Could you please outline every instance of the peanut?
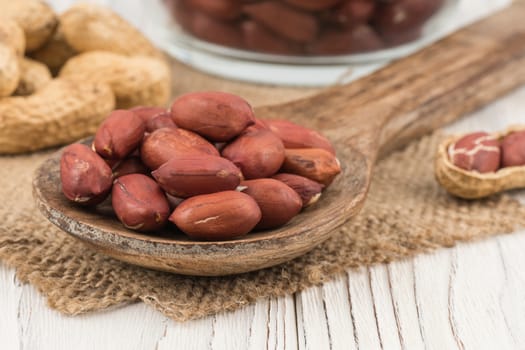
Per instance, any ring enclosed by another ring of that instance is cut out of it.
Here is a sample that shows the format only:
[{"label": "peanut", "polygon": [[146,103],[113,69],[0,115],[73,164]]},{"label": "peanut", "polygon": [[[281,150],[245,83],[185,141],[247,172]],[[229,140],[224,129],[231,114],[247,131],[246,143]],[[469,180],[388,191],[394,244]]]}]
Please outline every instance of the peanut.
[{"label": "peanut", "polygon": [[129,110],[136,114],[143,119],[146,123],[151,119],[157,116],[158,115],[163,114],[168,112],[165,108],[152,106],[137,106],[132,108]]},{"label": "peanut", "polygon": [[172,158],[167,162],[162,165],[156,170],[152,172],[153,177],[166,192],[173,196],[183,198],[191,197],[197,195],[205,194],[236,189],[242,179],[242,173],[233,163],[224,158],[202,154],[194,156],[177,156]]},{"label": "peanut", "polygon": [[115,98],[109,86],[103,83],[83,81],[72,79],[55,79],[34,94],[26,97],[8,97],[0,100],[0,153],[16,153],[32,151],[71,142],[94,133],[98,125],[115,107]]},{"label": "peanut", "polygon": [[280,173],[273,176],[272,178],[280,181],[284,183],[290,187],[299,194],[302,200],[303,204],[303,208],[307,207],[316,203],[319,199],[322,193],[324,186],[321,184],[302,176],[297,175],[293,174],[284,173]]},{"label": "peanut", "polygon": [[155,181],[145,175],[139,174],[131,174],[120,177],[115,180],[112,191],[112,205],[116,215],[125,227],[134,230],[147,232],[158,230],[165,225],[170,214],[170,209],[168,201],[164,193]]},{"label": "peanut", "polygon": [[262,25],[252,20],[248,20],[241,23],[241,28],[243,39],[243,43],[246,48],[251,50],[279,54],[291,55],[295,53],[293,43],[276,35]]},{"label": "peanut", "polygon": [[295,42],[302,43],[308,43],[313,41],[319,34],[319,23],[315,16],[301,11],[282,3],[281,2],[261,2],[245,5],[243,11],[251,17],[255,21],[268,28],[273,32],[282,37]]},{"label": "peanut", "polygon": [[324,149],[316,148],[305,148],[301,149],[287,149],[285,152],[285,160],[281,169],[281,171],[303,176],[326,186],[330,185],[335,177],[341,172],[340,163],[334,155]]},{"label": "peanut", "polygon": [[156,169],[173,157],[180,156],[205,153],[205,154],[218,156],[220,154],[214,146],[199,136],[189,131],[177,128],[164,128],[157,130],[145,137],[141,146],[140,152],[143,163],[152,170]]},{"label": "peanut", "polygon": [[67,42],[75,51],[79,52],[96,51],[101,50],[129,56],[142,55],[164,59],[163,54],[158,50],[154,46],[145,36],[130,24],[108,8],[96,4],[80,3],[72,6],[60,17],[61,26],[61,30]]},{"label": "peanut", "polygon": [[376,2],[373,0],[347,0],[339,4],[330,15],[330,19],[339,25],[347,28],[348,27],[354,26],[357,24],[367,23],[370,19],[374,13],[376,8]]},{"label": "peanut", "polygon": [[243,191],[254,199],[261,210],[262,217],[255,227],[258,230],[270,229],[282,226],[288,222],[299,213],[303,205],[302,199],[293,189],[282,182],[274,179],[257,179],[244,181],[241,184]]},{"label": "peanut", "polygon": [[60,174],[63,194],[70,200],[82,205],[94,205],[103,201],[109,193],[112,185],[112,173],[110,167],[95,153],[88,147],[82,144],[72,144],[64,149],[61,157],[60,166]]},{"label": "peanut", "polygon": [[13,48],[9,47],[5,45],[0,45],[0,97],[10,96],[16,89],[19,83],[20,77],[20,67],[18,62],[18,58]]},{"label": "peanut", "polygon": [[37,50],[30,53],[30,57],[46,65],[54,75],[58,74],[63,65],[72,57],[78,53],[68,43],[65,38],[60,25],[59,26],[51,38],[41,47]]},{"label": "peanut", "polygon": [[275,133],[283,142],[285,148],[321,148],[326,150],[335,155],[335,151],[330,141],[318,132],[314,130],[294,123],[286,120],[277,120],[265,120],[263,121],[273,133]]},{"label": "peanut", "polygon": [[305,10],[310,10],[315,11],[328,9],[328,8],[332,7],[337,4],[341,0],[285,0],[285,2],[289,4]]},{"label": "peanut", "polygon": [[399,0],[394,2],[387,2],[380,4],[372,19],[377,30],[381,33],[389,33],[389,35],[411,31],[422,26],[427,19],[443,4],[444,0]]},{"label": "peanut", "polygon": [[[524,156],[525,152],[523,152],[525,130],[523,126],[516,126],[501,132],[490,134],[480,132],[461,136],[448,137],[440,143],[435,159],[435,176],[438,182],[450,193],[456,196],[467,199],[474,199],[481,198],[512,189],[525,188],[525,162],[521,163],[520,158]],[[454,153],[461,140],[465,148],[458,154]],[[500,165],[500,153],[502,167],[498,169],[496,165]],[[501,153],[499,149],[500,139],[501,141]]]},{"label": "peanut", "polygon": [[465,170],[475,170],[481,173],[492,172],[497,170],[500,165],[500,148],[499,141],[494,137],[484,132],[476,132],[465,136],[460,139],[453,145],[449,149],[449,155],[453,164]]},{"label": "peanut", "polygon": [[501,144],[502,167],[521,166],[525,166],[525,130],[510,133],[504,137]]},{"label": "peanut", "polygon": [[124,110],[115,110],[104,120],[97,130],[94,140],[94,148],[102,157],[112,159],[122,159],[126,157],[139,146],[145,132],[145,124],[142,118],[130,111]]},{"label": "peanut", "polygon": [[353,26],[343,30],[326,30],[315,42],[310,45],[308,49],[310,53],[318,55],[335,55],[353,53],[366,52],[378,50],[384,47],[383,41],[373,29],[366,24],[361,24],[357,26]]},{"label": "peanut", "polygon": [[196,196],[183,201],[174,211],[169,219],[181,230],[192,238],[203,240],[224,240],[231,239],[245,235],[252,230],[261,218],[261,211],[254,199],[248,195],[237,191],[225,191],[215,193]]},{"label": "peanut", "polygon": [[69,59],[60,71],[59,77],[74,77],[79,79],[104,82],[111,86],[117,99],[117,108],[125,109],[139,105],[164,105],[168,102],[170,95],[170,74],[169,69],[163,61],[154,58],[137,56],[129,57],[116,53],[99,51],[93,51],[81,54]]},{"label": "peanut", "polygon": [[177,98],[173,103],[171,109],[173,119],[176,125],[182,128],[193,131],[210,140],[217,142],[228,141],[241,133],[247,127],[255,123],[255,117],[251,106],[242,98],[232,94],[221,92],[200,92],[196,93],[188,93]]},{"label": "peanut", "polygon": [[139,174],[148,175],[149,171],[138,156],[132,156],[130,157],[118,162],[113,168],[112,166],[113,172],[113,178],[115,179],[125,175],[134,174]]},{"label": "peanut", "polygon": [[0,43],[7,46],[12,48],[19,57],[23,56],[25,51],[26,45],[25,37],[23,29],[20,27],[16,21],[7,18],[3,18],[0,22]]},{"label": "peanut", "polygon": [[35,0],[0,0],[0,4],[1,12],[0,17],[13,20],[22,28],[25,34],[26,51],[30,52],[42,47],[45,43],[53,34],[57,25],[57,18],[50,6],[43,1]]},{"label": "peanut", "polygon": [[194,12],[189,18],[187,29],[197,37],[207,41],[222,45],[234,47],[238,47],[242,46],[242,35],[240,32],[236,23],[224,22],[202,13],[198,12]]},{"label": "peanut", "polygon": [[146,131],[150,133],[158,129],[165,128],[175,128],[177,127],[173,121],[169,112],[164,112],[161,114],[159,114],[148,120],[146,124]]},{"label": "peanut", "polygon": [[229,20],[237,18],[241,15],[242,7],[242,0],[187,0],[186,5],[191,8],[201,11],[212,17],[222,20]]},{"label": "peanut", "polygon": [[37,61],[28,58],[24,58],[19,61],[21,72],[20,80],[17,87],[15,91],[14,90],[14,95],[21,96],[25,96],[33,94],[45,87],[52,79],[51,73],[46,65]]},{"label": "peanut", "polygon": [[233,141],[225,146],[221,153],[223,157],[230,160],[242,170],[242,173],[246,179],[251,179],[269,177],[276,173],[283,163],[285,156],[285,149],[281,140],[275,134],[268,130],[257,130],[248,133],[244,133]]},{"label": "peanut", "polygon": [[[90,150],[85,146],[81,149],[97,160],[113,179],[112,202],[115,213],[126,228],[142,231],[154,231],[163,227],[171,209],[169,219],[191,238],[210,240],[232,239],[246,234],[254,229],[259,230],[273,229],[286,224],[305,207],[317,202],[324,185],[328,186],[341,170],[334,154],[324,148],[307,148],[285,149],[280,137],[270,130],[269,125],[255,118],[249,103],[238,97],[230,94],[206,92],[186,95],[178,99],[171,110],[149,106],[136,107],[128,110],[115,110],[100,124]],[[312,130],[289,123],[277,130],[284,135],[287,129],[296,134],[291,139],[301,141],[300,145],[320,145],[333,151],[329,141]],[[205,124],[201,119],[210,119],[213,139],[233,139],[228,143],[217,141],[213,144],[201,136],[174,123],[186,125],[210,137]],[[98,204],[99,196],[73,196],[68,194],[68,198],[75,200],[87,198],[84,202]],[[100,182],[96,176],[89,174],[84,177],[88,184]],[[273,175],[280,169],[304,176],[284,173]],[[64,176],[66,184],[73,181]],[[88,192],[81,187],[81,193]]]}]

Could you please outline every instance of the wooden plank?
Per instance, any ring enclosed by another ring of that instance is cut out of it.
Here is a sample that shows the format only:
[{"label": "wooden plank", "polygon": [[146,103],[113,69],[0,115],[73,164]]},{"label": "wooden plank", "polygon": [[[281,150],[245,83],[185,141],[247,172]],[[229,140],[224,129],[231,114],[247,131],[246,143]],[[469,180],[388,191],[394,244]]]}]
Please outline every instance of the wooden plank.
[{"label": "wooden plank", "polygon": [[312,350],[323,349],[327,349],[331,348],[331,341],[328,328],[328,322],[326,310],[323,301],[322,291],[321,287],[312,287],[296,294],[296,309],[297,321],[299,329],[298,336],[299,349]]},{"label": "wooden plank", "polygon": [[383,347],[378,328],[378,321],[381,317],[376,315],[375,304],[379,299],[372,296],[367,270],[363,268],[356,270],[348,271],[348,285],[356,347],[358,349],[378,349]]},{"label": "wooden plank", "polygon": [[416,305],[422,337],[426,348],[438,350],[459,348],[458,343],[454,336],[450,322],[450,316],[448,307],[450,271],[450,260],[451,250],[447,249],[436,252],[435,254],[420,255],[411,262],[413,274],[413,286]]},{"label": "wooden plank", "polygon": [[388,270],[386,265],[378,265],[368,269],[368,277],[370,286],[371,296],[374,303],[374,308],[376,317],[379,336],[383,348],[387,347],[392,350],[401,349],[401,343],[399,330],[397,325],[397,321],[391,291],[391,285],[388,276]]},{"label": "wooden plank", "polygon": [[13,269],[9,269],[0,263],[0,311],[2,316],[0,318],[0,339],[2,339],[2,348],[8,350],[13,350],[18,349],[22,341],[24,335],[21,331],[19,315],[20,300],[22,292],[22,288],[15,278],[15,274]]}]

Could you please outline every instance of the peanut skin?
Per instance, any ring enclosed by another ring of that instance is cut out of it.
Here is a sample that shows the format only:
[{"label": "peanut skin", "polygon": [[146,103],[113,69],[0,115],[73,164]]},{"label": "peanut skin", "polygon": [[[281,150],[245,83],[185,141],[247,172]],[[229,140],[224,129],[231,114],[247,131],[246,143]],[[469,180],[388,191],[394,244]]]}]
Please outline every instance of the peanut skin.
[{"label": "peanut skin", "polygon": [[174,211],[169,219],[172,222],[181,230],[192,238],[202,240],[226,240],[245,235],[252,230],[261,218],[261,211],[254,199],[247,194],[236,191],[225,191],[211,194],[201,195],[190,198],[182,202]]},{"label": "peanut skin", "polygon": [[215,18],[222,20],[231,20],[236,18],[240,16],[242,8],[242,0],[187,0],[186,3],[189,7],[203,12]]},{"label": "peanut skin", "polygon": [[288,222],[299,213],[303,205],[302,199],[293,189],[282,182],[274,179],[256,179],[241,182],[241,187],[247,187],[242,191],[254,199],[261,210],[262,216],[255,228],[258,230],[270,229],[280,227]]},{"label": "peanut skin", "polygon": [[301,149],[287,149],[285,152],[286,156],[281,171],[298,175],[303,176],[312,180],[320,183],[325,186],[329,186],[337,175],[341,172],[340,164],[336,157],[331,153],[323,149],[317,148],[305,148]]},{"label": "peanut skin", "polygon": [[72,144],[64,149],[61,157],[60,166],[60,171],[62,190],[65,196],[70,200],[82,205],[96,205],[103,201],[110,192],[112,184],[112,171],[108,164],[98,155],[87,146],[82,144]]},{"label": "peanut skin", "polygon": [[285,148],[321,148],[326,150],[335,155],[335,151],[330,141],[318,132],[314,130],[294,123],[286,120],[273,119],[263,120],[263,121],[273,133],[275,133],[283,142]]},{"label": "peanut skin", "polygon": [[122,159],[129,155],[134,150],[137,148],[143,137],[145,130],[145,124],[142,119],[132,112],[125,110],[117,110],[110,113],[110,114],[99,127],[95,135],[94,142],[95,149],[102,157],[110,159]]},{"label": "peanut skin", "polygon": [[275,134],[268,130],[257,130],[241,135],[223,149],[221,153],[223,157],[230,160],[242,170],[242,173],[246,179],[251,179],[268,177],[276,173],[283,163],[285,156],[285,149],[281,140]]},{"label": "peanut skin", "polygon": [[236,189],[242,178],[242,173],[233,163],[224,158],[202,154],[197,156],[177,156],[172,158],[156,170],[151,173],[162,188],[171,195],[178,197],[185,198],[197,195]]},{"label": "peanut skin", "polygon": [[322,184],[316,182],[305,177],[293,174],[284,173],[280,173],[273,176],[272,178],[280,181],[284,183],[290,187],[298,193],[301,198],[303,202],[303,207],[307,207],[317,202],[321,195],[322,191],[324,187]]},{"label": "peanut skin", "polygon": [[218,150],[210,143],[196,134],[189,131],[177,128],[162,128],[155,131],[144,138],[140,151],[142,161],[149,169],[154,170],[161,166],[173,157],[178,156],[186,156],[205,153],[204,154],[219,156]]},{"label": "peanut skin", "polygon": [[484,132],[476,132],[464,136],[449,148],[449,156],[453,164],[465,170],[472,171],[477,171],[481,173],[493,172],[498,170],[500,166],[500,156],[501,154],[499,141],[494,137]]},{"label": "peanut skin", "polygon": [[517,166],[521,166],[525,165],[525,131],[517,131],[519,132],[514,132],[506,136],[501,142],[502,162],[503,167]]},{"label": "peanut skin", "polygon": [[164,112],[162,113],[157,115],[150,119],[146,122],[146,131],[150,133],[158,129],[165,128],[175,128],[177,127],[173,121],[169,112]]},{"label": "peanut skin", "polygon": [[317,18],[311,14],[297,9],[280,2],[270,1],[260,2],[245,5],[243,10],[247,14],[255,21],[269,29],[274,33],[283,38],[299,43],[308,43],[313,41],[319,34],[319,24]]},{"label": "peanut skin", "polygon": [[308,10],[315,11],[327,9],[337,4],[341,0],[285,0],[285,2],[291,5],[295,6],[304,10]]},{"label": "peanut skin", "polygon": [[121,177],[115,180],[112,192],[112,206],[117,216],[125,227],[134,230],[148,232],[157,230],[163,227],[167,222],[170,211],[169,203],[164,193],[154,180],[142,174],[129,174]]},{"label": "peanut skin", "polygon": [[120,177],[131,174],[142,174],[146,175],[149,174],[149,171],[138,156],[132,156],[119,162],[113,169],[113,176],[115,179]]},{"label": "peanut skin", "polygon": [[197,93],[188,93],[177,98],[173,103],[171,109],[173,119],[176,125],[180,127],[197,133],[211,141],[218,142],[228,141],[237,136],[247,127],[255,123],[255,117],[251,106],[242,98],[232,94],[221,92],[201,92]]},{"label": "peanut skin", "polygon": [[143,119],[146,124],[150,119],[151,119],[155,118],[157,116],[167,112],[166,108],[151,106],[137,106],[130,109],[129,110],[136,114]]}]

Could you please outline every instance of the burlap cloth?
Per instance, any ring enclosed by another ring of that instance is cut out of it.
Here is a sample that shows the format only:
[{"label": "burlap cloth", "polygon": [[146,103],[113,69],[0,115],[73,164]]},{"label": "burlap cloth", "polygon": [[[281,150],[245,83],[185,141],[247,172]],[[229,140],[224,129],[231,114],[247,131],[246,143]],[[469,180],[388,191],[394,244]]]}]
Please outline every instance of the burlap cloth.
[{"label": "burlap cloth", "polygon": [[[490,235],[511,232],[525,224],[525,209],[507,196],[496,196],[486,200],[471,202],[455,199],[447,195],[434,180],[432,160],[440,135],[434,134],[409,145],[405,150],[392,154],[378,163],[366,204],[361,213],[336,232],[331,239],[304,256],[285,264],[260,271],[230,277],[208,278],[189,277],[153,271],[129,265],[94,252],[50,224],[35,208],[31,193],[32,173],[51,151],[15,157],[0,157],[0,261],[15,268],[19,280],[33,284],[46,297],[50,306],[66,314],[77,314],[141,300],[151,305],[169,317],[181,321],[239,308],[260,298],[285,295],[328,280],[349,268],[377,263],[382,263],[438,248],[452,246],[455,242],[476,239]],[[255,104],[279,102],[307,94],[314,90],[263,87],[229,82],[191,71],[175,65],[175,94],[192,90],[217,89],[239,93]]]}]

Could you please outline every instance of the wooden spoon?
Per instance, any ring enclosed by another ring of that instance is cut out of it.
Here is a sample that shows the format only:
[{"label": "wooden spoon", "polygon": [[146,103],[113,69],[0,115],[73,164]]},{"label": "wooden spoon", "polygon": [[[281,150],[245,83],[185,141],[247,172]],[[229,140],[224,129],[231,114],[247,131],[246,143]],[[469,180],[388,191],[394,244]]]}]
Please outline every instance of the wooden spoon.
[{"label": "wooden spoon", "polygon": [[64,230],[102,252],[118,259],[150,268],[185,274],[210,276],[239,273],[268,267],[284,262],[307,252],[328,238],[341,225],[358,213],[364,202],[372,174],[373,164],[379,155],[485,104],[525,82],[525,7],[523,2],[516,2],[509,8],[491,17],[459,31],[445,39],[407,58],[400,60],[373,74],[350,85],[328,89],[316,96],[280,105],[258,108],[256,114],[263,118],[284,118],[323,131],[335,144],[344,171],[323,195],[320,201],[280,229],[252,234],[240,239],[221,242],[207,242],[189,241],[181,233],[162,232],[157,236],[144,235],[124,229],[116,219],[102,210],[92,211],[76,207],[64,199],[59,186],[59,151],[39,168],[34,179],[34,194],[39,207],[49,220]]}]

